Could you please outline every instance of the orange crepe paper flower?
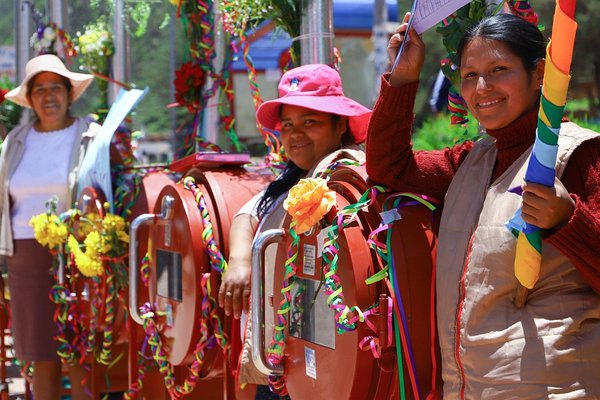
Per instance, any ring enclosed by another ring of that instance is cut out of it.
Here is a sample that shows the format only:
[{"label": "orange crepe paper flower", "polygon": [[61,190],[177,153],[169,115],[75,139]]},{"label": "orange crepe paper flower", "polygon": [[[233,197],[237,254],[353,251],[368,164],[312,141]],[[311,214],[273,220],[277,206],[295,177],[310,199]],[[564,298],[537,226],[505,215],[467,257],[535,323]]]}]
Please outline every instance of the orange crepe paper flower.
[{"label": "orange crepe paper flower", "polygon": [[292,222],[296,222],[296,233],[301,234],[308,231],[322,219],[331,209],[335,202],[335,193],[327,187],[327,180],[320,178],[306,178],[300,180],[295,186],[290,189],[288,196],[283,204],[284,208],[292,218]]}]

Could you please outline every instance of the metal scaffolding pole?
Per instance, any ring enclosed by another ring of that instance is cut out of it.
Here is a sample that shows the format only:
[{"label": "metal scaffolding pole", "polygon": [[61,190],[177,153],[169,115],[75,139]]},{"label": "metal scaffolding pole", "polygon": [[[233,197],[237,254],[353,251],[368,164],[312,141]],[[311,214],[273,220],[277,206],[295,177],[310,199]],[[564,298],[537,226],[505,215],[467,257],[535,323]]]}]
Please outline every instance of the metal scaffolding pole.
[{"label": "metal scaffolding pole", "polygon": [[301,14],[300,37],[293,40],[300,40],[300,61],[301,65],[319,63],[333,65],[334,61],[333,44],[334,35],[333,24],[333,0],[303,0],[301,3]]},{"label": "metal scaffolding pole", "polygon": [[[170,12],[169,29],[169,99],[175,99],[175,88],[173,83],[175,78],[175,72],[176,68],[175,61],[175,48],[176,44],[175,27],[175,13],[172,9]],[[171,126],[171,134],[172,148],[176,149],[179,142],[176,132],[177,128],[177,117],[175,108],[170,108],[169,111]]]},{"label": "metal scaffolding pole", "polygon": [[[49,21],[54,22],[57,26],[65,31],[69,32],[68,19],[67,0],[49,0],[48,5],[48,11]],[[58,56],[64,59],[66,56],[65,52],[62,46],[58,46]]]},{"label": "metal scaffolding pole", "polygon": [[15,20],[15,40],[16,62],[16,82],[20,82],[23,80],[25,73],[25,66],[27,62],[31,57],[31,50],[29,44],[29,40],[32,33],[32,21],[31,8],[20,0],[14,0]]},{"label": "metal scaffolding pole", "polygon": [[[204,119],[202,135],[206,141],[220,145],[226,142],[222,135],[223,131],[220,121],[219,108],[220,95],[222,91],[217,86],[212,96],[208,100],[204,112]],[[222,15],[214,3],[212,12],[214,17],[214,48],[215,56],[212,63],[216,75],[222,75],[223,64],[226,50],[225,33],[222,27]],[[209,88],[213,87],[213,79],[208,77],[205,87]],[[197,147],[196,151],[201,150]]]},{"label": "metal scaffolding pole", "polygon": [[380,76],[385,72],[389,70],[389,60],[387,52],[388,34],[387,30],[388,14],[387,4],[386,0],[375,0],[373,18],[373,22],[372,35],[371,39],[373,43],[373,58],[375,78],[375,84],[372,89],[371,96],[370,96],[373,103],[376,101],[380,87]]},{"label": "metal scaffolding pole", "polygon": [[67,0],[48,0],[48,11],[49,21],[56,23],[58,27],[66,31],[69,31],[68,22],[67,4]]},{"label": "metal scaffolding pole", "polygon": [[[115,50],[112,61],[112,77],[117,81],[127,83],[130,78],[130,61],[129,57],[130,51],[130,47],[129,38],[126,32],[125,27],[124,0],[114,0],[113,35]],[[113,83],[109,83],[109,105],[113,103],[119,91],[120,87]]]}]

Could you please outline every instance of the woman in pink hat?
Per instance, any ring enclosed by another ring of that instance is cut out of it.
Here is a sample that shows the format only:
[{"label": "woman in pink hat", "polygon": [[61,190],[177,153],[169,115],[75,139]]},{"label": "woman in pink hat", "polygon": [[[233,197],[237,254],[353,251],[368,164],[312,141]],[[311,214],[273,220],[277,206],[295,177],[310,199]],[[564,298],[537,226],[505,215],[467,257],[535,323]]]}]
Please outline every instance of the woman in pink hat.
[{"label": "woman in pink hat", "polygon": [[[350,158],[364,161],[364,153],[359,146],[365,140],[370,110],[344,95],[340,77],[337,71],[327,65],[309,64],[292,69],[283,75],[278,86],[279,98],[263,103],[257,111],[258,122],[266,128],[280,130],[283,148],[289,161],[281,175],[240,210],[233,220],[231,227],[229,265],[221,285],[218,296],[220,306],[224,308],[226,315],[233,315],[236,319],[249,310],[251,259],[251,249],[254,236],[260,224],[263,229],[269,225],[269,219],[274,223],[282,216],[282,201],[287,193],[301,178],[312,175],[318,166],[325,166],[338,158]],[[251,367],[245,368],[249,361],[246,347],[242,355],[242,367],[238,376],[240,384],[249,382],[264,385],[268,382],[266,377]],[[262,398],[266,395],[256,394]]]},{"label": "woman in pink hat", "polygon": [[[31,109],[35,115],[33,121],[17,127],[8,134],[0,156],[0,257],[5,255],[8,267],[8,282],[11,294],[12,330],[16,357],[21,360],[34,363],[33,390],[35,399],[59,399],[61,388],[61,364],[57,355],[58,343],[52,339],[56,328],[52,318],[56,307],[49,299],[49,292],[54,282],[51,273],[52,255],[35,240],[32,228],[29,224],[31,217],[46,211],[46,202],[55,195],[58,200],[57,213],[69,209],[75,200],[77,171],[92,137],[87,121],[71,116],[69,106],[82,95],[92,81],[93,75],[70,72],[58,57],[51,55],[42,55],[32,59],[27,63],[23,83],[5,95],[6,99]],[[80,383],[84,371],[78,367],[72,374],[72,399],[86,398]]]}]

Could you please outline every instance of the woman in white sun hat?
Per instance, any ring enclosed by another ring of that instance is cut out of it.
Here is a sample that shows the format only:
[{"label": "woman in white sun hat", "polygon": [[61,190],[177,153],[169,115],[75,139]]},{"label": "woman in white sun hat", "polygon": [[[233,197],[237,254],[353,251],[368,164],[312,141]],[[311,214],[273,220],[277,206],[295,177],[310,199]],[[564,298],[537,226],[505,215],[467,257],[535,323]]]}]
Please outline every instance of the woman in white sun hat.
[{"label": "woman in white sun hat", "polygon": [[[28,224],[31,217],[46,211],[45,201],[54,196],[58,197],[57,212],[61,213],[71,207],[76,193],[76,182],[79,166],[93,137],[88,124],[83,119],[72,117],[68,107],[82,95],[92,81],[93,75],[70,72],[58,57],[51,55],[41,55],[30,60],[26,66],[25,77],[20,85],[5,95],[6,99],[33,110],[34,116],[33,120],[12,130],[7,137],[0,155],[0,257],[5,256],[8,267],[8,282],[11,294],[12,330],[16,357],[21,360],[34,363],[33,390],[36,400],[59,399],[61,388],[61,364],[56,352],[59,343],[52,339],[56,328],[52,318],[56,307],[48,298],[53,281],[50,270],[52,262],[51,254],[35,240],[32,228]],[[76,400],[86,396],[80,384],[84,371],[81,367],[71,370],[72,398]]]}]

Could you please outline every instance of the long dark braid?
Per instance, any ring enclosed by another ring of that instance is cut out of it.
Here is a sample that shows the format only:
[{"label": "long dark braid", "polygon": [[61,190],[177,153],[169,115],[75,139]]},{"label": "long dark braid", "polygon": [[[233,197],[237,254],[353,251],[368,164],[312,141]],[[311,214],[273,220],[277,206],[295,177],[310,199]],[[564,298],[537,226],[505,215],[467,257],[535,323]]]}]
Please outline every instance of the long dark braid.
[{"label": "long dark braid", "polygon": [[281,175],[267,186],[264,194],[258,203],[257,208],[257,212],[260,220],[277,198],[291,189],[307,172],[295,165],[292,161],[288,161]]}]

